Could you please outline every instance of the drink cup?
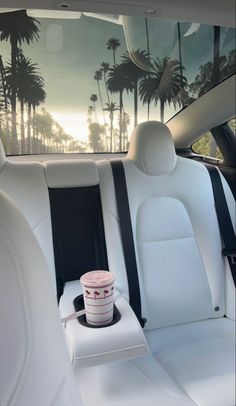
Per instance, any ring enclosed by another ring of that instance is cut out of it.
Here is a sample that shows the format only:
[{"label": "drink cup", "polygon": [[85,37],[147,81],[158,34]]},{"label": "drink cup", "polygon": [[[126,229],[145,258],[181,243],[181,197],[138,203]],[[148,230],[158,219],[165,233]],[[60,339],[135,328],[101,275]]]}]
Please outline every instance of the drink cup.
[{"label": "drink cup", "polygon": [[94,326],[101,327],[107,325],[111,323],[113,319],[114,301],[113,296],[114,298],[114,277],[112,273],[107,271],[99,270],[87,272],[80,278],[81,285],[82,285],[85,308],[86,316],[87,323]]}]

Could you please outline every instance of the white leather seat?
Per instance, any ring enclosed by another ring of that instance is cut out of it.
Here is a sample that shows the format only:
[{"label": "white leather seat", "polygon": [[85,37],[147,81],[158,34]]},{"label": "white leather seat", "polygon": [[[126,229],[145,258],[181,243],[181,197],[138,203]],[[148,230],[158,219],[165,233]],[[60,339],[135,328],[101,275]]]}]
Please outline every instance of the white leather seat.
[{"label": "white leather seat", "polygon": [[[141,290],[143,315],[148,321],[145,334],[153,354],[136,360],[82,369],[77,371],[81,393],[85,405],[95,404],[99,406],[116,404],[141,406],[149,400],[154,404],[180,406],[196,404],[200,406],[231,406],[235,405],[233,384],[234,354],[234,289],[230,272],[220,254],[221,245],[208,173],[202,165],[192,161],[176,157],[168,130],[160,124],[152,123],[139,126],[133,137],[128,158],[124,160],[135,240]],[[7,191],[21,207],[37,238],[54,273],[53,249],[51,239],[51,224],[47,185],[41,164],[10,163],[6,161],[0,146],[0,187]],[[116,286],[121,292],[128,293],[127,282],[119,231],[119,225],[110,162],[99,163],[99,172],[109,264],[110,269],[116,274]],[[99,183],[94,163],[89,167],[81,167],[79,162],[58,163],[45,164],[48,187],[69,187]],[[60,307],[64,317],[72,310],[71,304],[75,296],[81,292],[78,280],[66,284]],[[234,200],[226,182],[223,183],[234,223]],[[91,392],[90,381],[91,377],[96,383]],[[68,404],[55,400],[54,404],[58,406]],[[38,272],[35,265],[31,263],[31,268]],[[201,185],[197,188],[193,190],[193,185]],[[36,226],[38,221],[40,233]]]},{"label": "white leather seat", "polygon": [[15,162],[7,160],[2,144],[0,139],[0,189],[6,192],[16,203],[26,218],[38,241],[47,261],[51,276],[54,280],[55,270],[53,249],[50,212],[48,189],[45,178],[44,169],[40,163],[36,162]]},{"label": "white leather seat", "polygon": [[70,365],[63,334],[52,284],[50,280],[47,264],[36,239],[23,216],[13,202],[4,193],[0,192],[0,288],[0,322],[1,326],[0,365],[0,405],[5,406],[77,406],[82,405],[74,375]]},{"label": "white leather seat", "polygon": [[[199,163],[176,156],[171,135],[167,127],[157,121],[140,124],[133,133],[127,158],[123,160],[126,176],[141,291],[143,317],[147,318],[146,335],[154,357],[198,406],[235,406],[234,369],[235,351],[234,347],[235,337],[235,292],[232,278],[227,262],[221,255],[221,242],[210,179],[206,168]],[[99,164],[99,172],[109,266],[116,276],[117,288],[122,291],[128,291],[126,274],[120,236],[119,225],[111,167],[108,161]],[[226,182],[222,176],[223,184],[233,223],[235,225],[235,203],[231,192]]]}]

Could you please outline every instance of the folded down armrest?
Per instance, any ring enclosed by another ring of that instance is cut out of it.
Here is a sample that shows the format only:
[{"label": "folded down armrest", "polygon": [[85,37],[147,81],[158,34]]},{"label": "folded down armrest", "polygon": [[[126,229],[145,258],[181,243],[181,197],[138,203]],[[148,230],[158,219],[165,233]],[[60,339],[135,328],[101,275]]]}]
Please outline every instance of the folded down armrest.
[{"label": "folded down armrest", "polygon": [[65,330],[65,334],[73,367],[82,367],[103,364],[111,361],[120,360],[126,360],[145,355],[148,351],[148,346],[142,329],[135,315],[126,299],[121,296],[114,302],[122,318],[117,323],[107,327],[99,328],[90,328],[80,324],[77,319],[69,321],[66,325]]}]

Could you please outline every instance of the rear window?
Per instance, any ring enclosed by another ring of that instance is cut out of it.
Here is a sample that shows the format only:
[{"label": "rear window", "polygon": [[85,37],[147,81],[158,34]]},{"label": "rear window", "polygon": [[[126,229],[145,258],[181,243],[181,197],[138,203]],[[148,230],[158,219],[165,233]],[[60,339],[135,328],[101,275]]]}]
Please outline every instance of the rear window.
[{"label": "rear window", "polygon": [[[130,17],[99,15],[76,13],[72,19],[68,19],[69,14],[65,11],[63,18],[55,18],[55,13],[49,18],[43,18],[34,13],[29,17],[24,10],[0,14],[0,133],[7,155],[58,153],[87,153],[121,152],[127,150],[132,130],[138,123],[149,120],[158,120],[166,122],[178,112],[235,72],[235,29],[184,22],[170,21],[159,18]],[[207,144],[211,145],[215,155],[219,152],[208,139],[208,135],[195,146],[208,154]]]}]

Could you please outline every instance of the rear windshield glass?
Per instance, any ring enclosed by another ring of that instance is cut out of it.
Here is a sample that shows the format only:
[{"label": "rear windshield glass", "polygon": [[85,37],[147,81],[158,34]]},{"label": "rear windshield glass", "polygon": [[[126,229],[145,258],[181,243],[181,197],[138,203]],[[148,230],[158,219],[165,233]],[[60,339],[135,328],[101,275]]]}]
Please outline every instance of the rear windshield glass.
[{"label": "rear windshield glass", "polygon": [[1,45],[0,68],[0,133],[7,155],[52,153],[121,152],[127,150],[132,129],[139,123],[151,119],[166,121],[219,82],[232,74],[235,70],[235,30],[221,27],[203,26],[196,24],[165,21],[157,18],[124,17],[113,22],[83,14],[76,19],[64,19],[29,17],[24,10],[0,14],[0,39]]}]

